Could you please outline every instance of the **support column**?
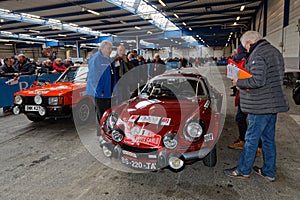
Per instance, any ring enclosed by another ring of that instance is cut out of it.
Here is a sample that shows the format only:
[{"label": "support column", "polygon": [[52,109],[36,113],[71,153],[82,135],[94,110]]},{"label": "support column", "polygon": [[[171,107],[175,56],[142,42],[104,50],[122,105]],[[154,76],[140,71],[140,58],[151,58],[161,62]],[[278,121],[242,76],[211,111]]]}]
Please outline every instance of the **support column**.
[{"label": "support column", "polygon": [[76,39],[76,54],[77,58],[80,58],[81,54],[80,56],[80,45]]},{"label": "support column", "polygon": [[139,42],[139,38],[140,37],[136,36],[136,48],[138,55],[140,55],[139,44],[140,40]]}]

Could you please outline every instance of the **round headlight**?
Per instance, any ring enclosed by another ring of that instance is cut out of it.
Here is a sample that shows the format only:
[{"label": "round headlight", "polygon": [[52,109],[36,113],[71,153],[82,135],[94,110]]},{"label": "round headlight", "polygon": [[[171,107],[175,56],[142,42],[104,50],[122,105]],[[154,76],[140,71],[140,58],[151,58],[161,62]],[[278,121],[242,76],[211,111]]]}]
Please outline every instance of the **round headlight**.
[{"label": "round headlight", "polygon": [[113,130],[112,133],[112,138],[114,141],[119,143],[120,142],[123,140],[124,136],[121,132],[120,130]]},{"label": "round headlight", "polygon": [[178,143],[178,142],[175,136],[176,136],[175,134],[171,133],[167,134],[163,137],[163,143],[166,148],[171,149],[175,149]]},{"label": "round headlight", "polygon": [[102,147],[103,153],[106,157],[111,157],[112,156],[112,152],[110,148],[107,146],[105,145]]},{"label": "round headlight", "polygon": [[46,108],[41,106],[40,107],[38,111],[41,116],[47,115],[46,114]]},{"label": "round headlight", "polygon": [[119,117],[117,113],[110,113],[106,120],[107,127],[111,130],[113,129],[117,122]]},{"label": "round headlight", "polygon": [[15,103],[19,105],[23,103],[23,99],[21,95],[17,95],[15,98]]},{"label": "round headlight", "polygon": [[170,158],[169,156],[169,165],[172,169],[176,169],[177,170],[183,167],[184,163],[184,161],[177,157],[175,157],[171,156]]},{"label": "round headlight", "polygon": [[199,141],[200,138],[204,131],[204,126],[201,122],[191,121],[193,122],[188,122],[188,123],[185,127],[183,132],[185,139],[189,142],[194,142]]},{"label": "round headlight", "polygon": [[38,95],[34,97],[34,102],[39,105],[42,103],[42,97],[39,95]]},{"label": "round headlight", "polygon": [[17,115],[18,114],[20,114],[20,108],[18,106],[14,106],[16,107],[13,107],[13,113]]}]

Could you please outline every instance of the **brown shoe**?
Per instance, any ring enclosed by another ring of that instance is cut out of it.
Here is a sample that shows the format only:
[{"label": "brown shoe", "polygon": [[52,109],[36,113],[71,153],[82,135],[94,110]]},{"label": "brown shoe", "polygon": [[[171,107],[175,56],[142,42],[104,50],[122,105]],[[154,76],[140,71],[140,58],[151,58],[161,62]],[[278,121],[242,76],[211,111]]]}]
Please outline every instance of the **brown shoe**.
[{"label": "brown shoe", "polygon": [[256,157],[259,157],[262,153],[262,148],[258,147],[256,154]]},{"label": "brown shoe", "polygon": [[228,145],[228,148],[235,149],[241,149],[241,151],[244,147],[245,142],[238,139],[238,140],[233,143]]}]

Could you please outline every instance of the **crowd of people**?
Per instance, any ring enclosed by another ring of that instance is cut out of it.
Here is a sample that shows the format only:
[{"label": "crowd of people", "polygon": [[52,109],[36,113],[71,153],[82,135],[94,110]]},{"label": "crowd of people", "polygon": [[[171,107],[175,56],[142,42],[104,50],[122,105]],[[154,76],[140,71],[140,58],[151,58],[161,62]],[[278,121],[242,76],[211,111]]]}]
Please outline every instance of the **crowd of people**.
[{"label": "crowd of people", "polygon": [[57,58],[52,61],[49,59],[45,60],[41,63],[37,62],[33,59],[31,59],[27,57],[23,54],[18,54],[20,55],[9,57],[3,58],[2,61],[0,69],[0,77],[16,78],[22,75],[32,75],[38,73],[42,74],[43,73],[47,73],[51,74],[60,73],[66,70],[69,66],[73,65],[73,64],[69,59],[65,59],[63,62],[61,58]]}]

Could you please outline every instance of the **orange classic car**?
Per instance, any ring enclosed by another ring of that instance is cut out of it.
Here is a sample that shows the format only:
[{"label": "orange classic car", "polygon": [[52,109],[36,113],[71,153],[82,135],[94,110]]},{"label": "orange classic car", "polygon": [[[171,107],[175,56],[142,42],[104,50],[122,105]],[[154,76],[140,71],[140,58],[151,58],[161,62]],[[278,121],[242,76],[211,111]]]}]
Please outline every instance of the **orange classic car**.
[{"label": "orange classic car", "polygon": [[14,95],[14,105],[13,110],[14,114],[24,113],[29,120],[36,122],[44,120],[46,118],[50,118],[73,117],[76,122],[82,124],[88,121],[91,117],[94,110],[92,100],[85,92],[88,68],[85,64],[80,66],[73,66],[68,68],[54,83],[50,84],[48,83],[35,86],[28,89],[17,92]]}]

